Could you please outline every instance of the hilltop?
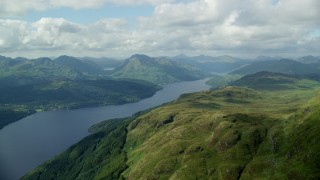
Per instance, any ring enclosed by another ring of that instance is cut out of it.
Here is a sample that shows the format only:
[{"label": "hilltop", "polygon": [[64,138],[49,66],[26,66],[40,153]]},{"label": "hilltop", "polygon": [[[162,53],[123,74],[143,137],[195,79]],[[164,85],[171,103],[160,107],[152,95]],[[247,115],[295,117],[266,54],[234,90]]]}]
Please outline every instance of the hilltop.
[{"label": "hilltop", "polygon": [[287,59],[282,59],[280,60],[259,61],[256,61],[248,65],[231,72],[230,74],[234,74],[243,75],[253,74],[261,71],[265,71],[282,73],[291,74],[302,74],[319,73],[320,71],[320,63],[319,65],[307,64],[293,60]]},{"label": "hilltop", "polygon": [[103,69],[98,65],[91,61],[87,61],[78,59],[74,57],[63,55],[65,56],[61,56],[53,60],[55,62],[63,66],[73,69],[86,75],[103,75],[104,73]]},{"label": "hilltop", "polygon": [[309,55],[310,56],[305,56],[297,59],[299,60],[297,61],[310,64],[315,64],[315,63],[319,64],[320,62],[320,57],[317,57]]},{"label": "hilltop", "polygon": [[309,88],[316,87],[320,85],[320,74],[303,74],[305,75],[290,74],[278,73],[263,71],[264,72],[260,72],[253,74],[248,75],[241,78],[230,83],[230,85],[239,86],[243,86],[255,89],[262,90],[271,90],[290,89]]},{"label": "hilltop", "polygon": [[0,57],[0,78],[12,77],[31,78],[53,78],[51,77],[57,78],[61,78],[61,77],[74,79],[77,78],[81,78],[83,75],[79,72],[66,66],[60,65],[49,58],[43,57],[45,58],[40,58],[29,60],[23,60],[19,58],[17,59],[6,58],[2,57],[1,59]]},{"label": "hilltop", "polygon": [[200,71],[184,64],[179,63],[163,57],[155,58],[150,57],[145,55],[140,55],[136,54],[138,55],[134,55],[128,59],[120,66],[115,69],[111,76],[115,78],[129,78],[143,80],[159,84],[174,82],[181,81],[187,81],[200,79],[205,77],[207,75]]}]

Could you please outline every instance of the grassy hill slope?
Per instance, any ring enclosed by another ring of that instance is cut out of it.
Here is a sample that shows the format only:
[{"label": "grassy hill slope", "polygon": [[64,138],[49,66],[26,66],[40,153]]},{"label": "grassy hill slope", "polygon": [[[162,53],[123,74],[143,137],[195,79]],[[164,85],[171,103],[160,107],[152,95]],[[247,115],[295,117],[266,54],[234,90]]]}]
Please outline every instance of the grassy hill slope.
[{"label": "grassy hill slope", "polygon": [[67,177],[71,179],[115,179],[119,178],[136,179],[229,179],[320,179],[320,158],[319,134],[320,126],[320,104],[317,86],[311,86],[307,88],[281,89],[274,91],[259,91],[243,87],[228,87],[221,89],[183,95],[175,101],[124,120],[115,120],[109,123],[109,127],[100,123],[101,128],[94,127],[98,131],[70,148],[65,152],[26,175],[21,179],[41,179]]}]

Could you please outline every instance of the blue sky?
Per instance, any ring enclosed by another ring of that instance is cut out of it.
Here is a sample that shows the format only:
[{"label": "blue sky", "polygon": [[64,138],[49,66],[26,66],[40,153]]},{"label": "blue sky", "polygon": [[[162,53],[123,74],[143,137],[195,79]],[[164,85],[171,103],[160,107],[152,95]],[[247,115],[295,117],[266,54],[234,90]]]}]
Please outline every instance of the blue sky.
[{"label": "blue sky", "polygon": [[64,18],[70,21],[82,24],[88,24],[93,23],[101,19],[110,18],[122,18],[126,19],[131,22],[136,20],[137,17],[144,16],[151,16],[154,10],[154,7],[150,5],[128,6],[123,6],[108,4],[110,5],[105,5],[101,7],[92,9],[74,9],[65,7],[59,8],[54,8],[43,11],[30,11],[25,14],[21,19],[29,22],[35,22],[43,17],[58,18]]},{"label": "blue sky", "polygon": [[90,56],[127,57],[133,54],[142,53],[153,56],[174,55],[182,53],[189,55],[197,55],[202,54],[215,56],[222,55],[230,55],[242,57],[252,57],[260,55],[266,55],[292,57],[312,54],[319,56],[320,38],[320,0],[314,0],[230,0],[100,0],[1,0],[0,13],[0,55],[33,57],[46,56],[58,56],[62,54],[77,56]]}]

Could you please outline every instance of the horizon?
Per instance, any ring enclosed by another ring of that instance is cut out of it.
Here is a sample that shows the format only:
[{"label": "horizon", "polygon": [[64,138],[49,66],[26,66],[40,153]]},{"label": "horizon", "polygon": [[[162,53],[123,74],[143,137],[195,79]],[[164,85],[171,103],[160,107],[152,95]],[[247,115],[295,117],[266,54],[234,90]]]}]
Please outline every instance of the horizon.
[{"label": "horizon", "polygon": [[48,58],[52,60],[53,60],[62,56],[64,56],[76,58],[91,58],[100,59],[107,58],[115,60],[125,60],[130,58],[135,55],[145,55],[153,58],[160,57],[174,58],[180,56],[185,56],[189,58],[204,56],[209,57],[215,58],[227,56],[234,58],[237,58],[243,60],[256,60],[259,58],[263,57],[270,58],[274,58],[275,60],[280,59],[288,59],[297,60],[297,59],[311,56],[320,59],[320,56],[312,54],[308,54],[300,56],[293,56],[289,57],[272,55],[257,55],[255,56],[253,55],[249,57],[232,56],[227,54],[221,55],[217,55],[215,56],[203,54],[194,55],[190,55],[182,53],[171,56],[161,55],[157,56],[153,56],[148,54],[135,53],[128,56],[119,57],[105,56],[96,57],[92,56],[78,56],[63,54],[55,56],[40,56],[36,57],[16,56],[8,56],[0,54],[0,57],[8,57],[12,59],[21,58],[25,58],[29,60],[44,58]]},{"label": "horizon", "polygon": [[301,1],[297,0],[268,0],[256,1],[252,0],[240,1],[230,0],[222,2],[215,0],[141,0],[137,1],[131,0],[97,0],[93,1],[87,0],[78,1],[72,0],[47,0],[43,1],[31,0],[22,3],[17,0],[5,0],[0,10],[0,54],[11,57],[21,56],[31,58],[46,56],[51,57],[66,54],[70,56],[111,57],[121,58],[139,53],[154,56],[173,56],[182,53],[191,56],[203,54],[214,56],[228,55],[239,57],[250,57],[262,55],[273,56],[295,57],[309,55],[320,56],[318,48],[320,44],[320,25],[319,21],[320,13],[320,1],[314,0]]}]

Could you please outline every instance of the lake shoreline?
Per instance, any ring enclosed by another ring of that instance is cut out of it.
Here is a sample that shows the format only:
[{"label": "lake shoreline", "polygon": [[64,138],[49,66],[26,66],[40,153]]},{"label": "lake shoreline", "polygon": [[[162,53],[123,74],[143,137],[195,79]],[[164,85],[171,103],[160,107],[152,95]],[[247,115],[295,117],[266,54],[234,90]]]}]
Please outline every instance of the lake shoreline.
[{"label": "lake shoreline", "polygon": [[[51,111],[70,110],[75,110],[85,108],[91,108],[107,106],[114,105],[123,105],[125,104],[138,102],[144,99],[145,99],[149,98],[153,96],[159,91],[164,88],[161,87],[163,86],[158,86],[160,87],[158,90],[151,94],[139,99],[135,99],[134,101],[124,101],[117,103],[104,103],[98,102],[88,103],[73,105],[61,105],[57,108],[53,106],[55,105],[50,104],[46,105],[43,107],[32,107],[28,108],[28,111],[32,111],[29,113],[30,112],[23,113],[26,115],[21,116],[0,124],[0,130],[11,124],[28,117],[34,114],[41,112]],[[16,108],[15,107],[13,107],[11,108],[6,110],[14,112]],[[22,113],[21,111],[17,111],[17,112]],[[1,122],[5,121],[6,120],[1,120]]]},{"label": "lake shoreline", "polygon": [[116,118],[122,118],[130,116],[135,113],[170,102],[174,100],[183,94],[197,92],[205,90],[209,90],[209,86],[205,84],[206,79],[181,82],[164,85],[162,90],[158,91],[151,97],[143,99],[137,102],[120,105],[113,105],[98,107],[92,107],[73,110],[61,110],[41,112],[35,113],[0,130],[0,179],[8,180],[17,179],[41,164],[62,152],[74,144],[90,134],[88,130],[91,126],[100,122]]}]

